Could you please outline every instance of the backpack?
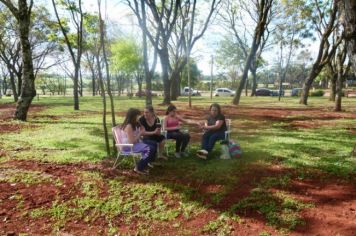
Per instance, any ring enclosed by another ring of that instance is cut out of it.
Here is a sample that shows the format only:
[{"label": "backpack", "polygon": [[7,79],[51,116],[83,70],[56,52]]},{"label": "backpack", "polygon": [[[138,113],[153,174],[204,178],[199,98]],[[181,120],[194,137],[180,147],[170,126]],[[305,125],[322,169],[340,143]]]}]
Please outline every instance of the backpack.
[{"label": "backpack", "polygon": [[232,141],[234,140],[229,140],[228,146],[229,150],[229,151],[231,158],[237,158],[241,156],[242,155],[242,151],[240,145],[236,142]]}]

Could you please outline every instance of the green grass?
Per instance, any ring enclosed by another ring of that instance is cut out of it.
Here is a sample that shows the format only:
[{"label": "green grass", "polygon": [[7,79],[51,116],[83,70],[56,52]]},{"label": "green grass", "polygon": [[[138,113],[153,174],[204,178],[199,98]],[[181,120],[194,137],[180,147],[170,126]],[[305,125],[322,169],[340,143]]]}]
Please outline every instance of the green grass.
[{"label": "green grass", "polygon": [[[199,143],[191,144],[190,157],[182,159],[171,158],[160,168],[155,168],[149,177],[142,177],[134,181],[124,176],[113,178],[106,178],[101,173],[92,171],[78,171],[77,187],[81,194],[64,199],[60,196],[47,207],[41,206],[30,211],[30,216],[34,219],[45,217],[50,219],[55,234],[70,221],[82,221],[90,224],[99,219],[105,221],[107,225],[106,232],[110,235],[117,234],[121,225],[137,224],[137,233],[142,234],[154,234],[155,226],[172,227],[181,234],[191,234],[190,229],[184,229],[184,222],[191,220],[212,209],[218,212],[217,218],[207,221],[199,231],[205,234],[228,235],[232,233],[233,224],[240,223],[240,214],[251,211],[261,213],[268,224],[283,232],[287,232],[304,223],[299,211],[314,205],[296,200],[286,189],[292,178],[304,179],[322,175],[349,180],[356,175],[356,159],[349,156],[355,141],[354,136],[349,130],[356,127],[356,120],[347,118],[332,120],[333,124],[311,129],[290,128],[290,121],[310,119],[298,113],[280,120],[273,120],[242,116],[228,117],[233,119],[233,139],[239,142],[243,150],[242,158],[227,160],[218,160],[220,145],[216,145],[213,157],[206,161],[195,158],[195,151],[199,148]],[[46,109],[34,114],[30,112],[28,122],[7,120],[5,124],[15,124],[23,127],[19,133],[1,133],[0,150],[5,150],[6,154],[0,158],[0,181],[12,183],[20,182],[29,185],[48,183],[58,186],[62,183],[54,177],[41,172],[17,169],[6,164],[12,160],[25,160],[65,164],[79,162],[98,163],[106,157],[101,120],[101,97],[88,97],[80,98],[80,111],[73,111],[72,98],[62,97],[40,97],[40,101],[34,100],[33,104],[45,105]],[[275,98],[243,98],[239,107],[228,109],[250,108],[278,108],[332,111],[333,104],[325,98],[310,98],[308,107],[300,105],[298,98],[282,98],[281,103]],[[265,177],[255,182],[253,190],[245,198],[236,200],[224,210],[215,209],[236,189],[240,179],[252,169],[268,169],[273,163],[292,170],[287,175]],[[124,117],[117,115],[132,107],[143,109],[145,100],[136,98],[130,99],[124,98],[115,98],[116,121],[120,123]],[[209,98],[193,97],[193,107],[206,109],[211,103]],[[354,113],[356,109],[355,99],[344,99],[345,114]],[[187,107],[187,98],[180,98],[175,104],[180,110]],[[230,105],[231,98],[214,98],[214,102]],[[165,110],[166,106],[158,106],[162,98],[154,98],[155,109]],[[10,98],[2,98],[0,103],[11,103]],[[20,205],[24,202],[20,195],[15,195]],[[108,120],[108,129],[112,128],[110,114]],[[262,229],[260,235],[270,235]],[[200,192],[201,187],[209,190]]]}]

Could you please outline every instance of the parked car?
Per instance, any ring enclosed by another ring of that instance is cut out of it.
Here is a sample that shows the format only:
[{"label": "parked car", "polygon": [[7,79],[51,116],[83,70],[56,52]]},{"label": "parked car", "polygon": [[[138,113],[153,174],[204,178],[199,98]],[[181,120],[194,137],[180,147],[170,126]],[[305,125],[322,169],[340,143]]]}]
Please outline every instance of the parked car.
[{"label": "parked car", "polygon": [[145,90],[141,90],[141,92],[139,91],[138,90],[135,94],[135,96],[139,97],[140,95],[142,97],[147,95],[148,93],[148,91],[151,95],[152,96],[154,97],[157,96],[157,93],[155,93],[151,91]]},{"label": "parked car", "polygon": [[291,91],[291,96],[300,96],[302,92],[303,89],[301,88],[293,88]]},{"label": "parked car", "polygon": [[235,91],[233,91],[227,88],[217,88],[214,93],[214,96],[235,96]]},{"label": "parked car", "polygon": [[[272,92],[271,96],[279,96],[279,90],[273,90],[270,92]],[[284,90],[281,91],[281,96],[284,96]]]},{"label": "parked car", "polygon": [[[190,88],[191,94],[191,96],[201,96],[201,93],[199,91],[192,88]],[[183,96],[189,96],[189,87],[184,87],[181,94]]]},{"label": "parked car", "polygon": [[265,88],[259,88],[258,90],[257,88],[255,95],[258,96],[273,96],[273,91],[269,89]]}]

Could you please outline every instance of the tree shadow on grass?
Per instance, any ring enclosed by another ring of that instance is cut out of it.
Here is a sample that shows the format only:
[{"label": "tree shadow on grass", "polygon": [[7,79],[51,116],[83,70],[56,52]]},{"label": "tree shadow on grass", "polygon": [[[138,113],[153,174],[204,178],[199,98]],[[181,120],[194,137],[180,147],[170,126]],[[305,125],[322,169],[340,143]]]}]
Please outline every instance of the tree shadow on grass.
[{"label": "tree shadow on grass", "polygon": [[[194,158],[194,152],[198,147],[193,145],[189,158],[175,159],[172,158],[161,167],[153,169],[148,177],[136,176],[131,176],[125,180],[129,182],[152,183],[157,183],[177,193],[182,197],[182,201],[186,203],[194,203],[208,210],[212,210],[220,214],[236,215],[266,224],[270,224],[278,229],[287,230],[292,230],[296,228],[301,231],[305,230],[302,226],[306,220],[300,213],[304,208],[309,208],[308,202],[327,204],[322,196],[317,194],[313,194],[308,201],[299,201],[288,195],[291,194],[302,198],[306,191],[312,190],[321,184],[321,180],[314,181],[311,185],[297,191],[292,191],[294,185],[293,180],[299,178],[300,174],[298,169],[287,168],[279,165],[278,166],[259,163],[264,159],[268,161],[272,158],[270,153],[256,150],[247,150],[240,159],[224,160],[217,159],[216,157],[208,160],[202,160]],[[331,205],[337,205],[355,195],[355,191],[349,186],[344,188],[345,194]],[[308,169],[309,175],[304,177],[320,176],[320,171],[312,166]],[[287,179],[285,184],[283,179]]]}]

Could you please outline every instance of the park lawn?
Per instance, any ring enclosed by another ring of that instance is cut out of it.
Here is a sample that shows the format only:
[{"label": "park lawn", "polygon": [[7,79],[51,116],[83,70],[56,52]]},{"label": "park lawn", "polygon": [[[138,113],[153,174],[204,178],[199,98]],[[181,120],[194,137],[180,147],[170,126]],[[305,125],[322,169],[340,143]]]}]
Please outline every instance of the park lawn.
[{"label": "park lawn", "polygon": [[[227,235],[240,230],[246,234],[255,233],[262,235],[287,234],[306,224],[301,211],[315,207],[314,199],[304,199],[290,188],[298,181],[316,181],[321,184],[335,179],[347,185],[355,186],[356,159],[350,156],[355,140],[356,118],[356,99],[344,99],[344,113],[332,113],[333,104],[325,98],[310,98],[308,108],[298,104],[298,98],[282,98],[281,103],[274,97],[242,98],[239,107],[230,106],[231,98],[214,98],[214,102],[220,103],[228,118],[232,118],[233,130],[232,139],[239,142],[243,151],[242,157],[230,160],[219,160],[219,144],[215,148],[214,156],[206,161],[195,158],[195,152],[199,147],[199,133],[193,140],[188,158],[178,159],[171,158],[160,167],[152,169],[148,177],[133,175],[130,161],[124,161],[118,170],[111,170],[112,159],[106,157],[103,134],[101,109],[102,103],[100,97],[85,97],[80,99],[80,111],[73,111],[72,98],[56,97],[43,97],[33,101],[33,106],[41,108],[29,114],[28,123],[8,119],[2,120],[2,125],[20,128],[11,132],[0,132],[0,188],[9,188],[1,195],[0,204],[10,211],[4,215],[17,216],[16,220],[0,227],[0,233],[7,233],[8,228],[18,233],[26,233],[26,226],[29,233],[63,233],[104,234],[113,235],[117,233],[162,234],[214,234]],[[182,114],[198,121],[211,103],[210,98],[198,97],[193,99],[194,110],[187,109],[187,98],[180,98],[175,104]],[[129,107],[144,108],[144,99],[120,97],[115,99],[116,122],[120,123]],[[159,116],[163,116],[166,107],[159,105],[161,98],[155,98],[154,103]],[[0,106],[12,101],[8,99],[0,99]],[[111,117],[108,113],[108,128],[111,129]],[[190,127],[193,136],[196,129]],[[256,225],[249,229],[246,225]]]}]

